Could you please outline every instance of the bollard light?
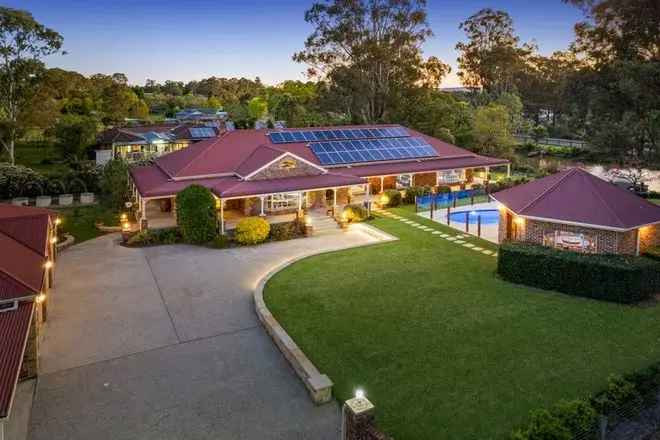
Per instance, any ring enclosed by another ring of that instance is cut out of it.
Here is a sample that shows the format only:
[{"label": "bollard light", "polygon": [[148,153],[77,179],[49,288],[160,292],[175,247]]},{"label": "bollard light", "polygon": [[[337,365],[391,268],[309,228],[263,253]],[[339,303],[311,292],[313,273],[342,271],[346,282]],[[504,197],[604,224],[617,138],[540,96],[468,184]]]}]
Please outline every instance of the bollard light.
[{"label": "bollard light", "polygon": [[305,215],[304,220],[305,227],[306,226],[312,226],[312,219],[309,215]]},{"label": "bollard light", "polygon": [[364,399],[365,397],[365,393],[363,389],[359,388],[355,390],[355,398],[358,399]]},{"label": "bollard light", "polygon": [[59,217],[55,219],[55,223],[56,225],[60,225],[62,221]]},{"label": "bollard light", "polygon": [[130,231],[130,223],[128,222],[124,222],[122,225],[122,232],[126,232]]}]

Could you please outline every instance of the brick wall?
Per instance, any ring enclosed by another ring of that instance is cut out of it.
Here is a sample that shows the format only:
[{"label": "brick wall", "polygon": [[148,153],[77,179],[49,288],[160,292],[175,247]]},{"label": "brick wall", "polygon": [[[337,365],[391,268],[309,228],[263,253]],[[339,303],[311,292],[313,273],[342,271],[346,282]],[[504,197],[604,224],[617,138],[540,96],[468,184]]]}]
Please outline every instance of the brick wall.
[{"label": "brick wall", "polygon": [[251,177],[250,180],[262,180],[313,175],[318,175],[323,174],[321,170],[304,162],[297,160],[292,156],[286,156],[274,163],[265,169]]},{"label": "brick wall", "polygon": [[640,229],[640,253],[644,252],[651,247],[656,246],[660,246],[660,225],[653,225],[651,226],[647,226]]},{"label": "brick wall", "polygon": [[413,177],[413,186],[436,186],[437,181],[436,172],[428,173],[415,174]]},{"label": "brick wall", "polygon": [[[577,234],[581,233],[595,237],[596,241],[596,252],[604,254],[626,254],[633,255],[636,253],[637,239],[637,231],[635,230],[624,232],[620,232],[570,225],[532,220],[526,220],[524,226],[516,225],[517,233],[514,239],[518,241],[529,242],[539,244],[543,244],[544,234],[556,231],[563,231]],[[500,234],[505,234],[505,225],[500,224]]]}]

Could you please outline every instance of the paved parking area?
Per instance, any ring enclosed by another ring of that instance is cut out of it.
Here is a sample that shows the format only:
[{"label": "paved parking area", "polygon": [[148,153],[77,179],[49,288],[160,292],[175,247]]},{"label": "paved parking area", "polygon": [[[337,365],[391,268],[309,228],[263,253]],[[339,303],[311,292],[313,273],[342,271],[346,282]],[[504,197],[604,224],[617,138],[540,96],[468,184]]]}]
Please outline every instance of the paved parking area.
[{"label": "paved parking area", "polygon": [[339,407],[333,403],[318,407],[311,402],[303,386],[260,325],[253,309],[252,292],[259,278],[287,259],[319,251],[345,248],[377,241],[373,236],[355,228],[348,232],[246,248],[215,250],[182,245],[129,249],[118,246],[116,235],[109,235],[75,246],[61,255],[57,265],[57,279],[41,348],[42,374],[38,381],[31,417],[29,436],[31,440],[214,439],[336,439],[340,428]]}]

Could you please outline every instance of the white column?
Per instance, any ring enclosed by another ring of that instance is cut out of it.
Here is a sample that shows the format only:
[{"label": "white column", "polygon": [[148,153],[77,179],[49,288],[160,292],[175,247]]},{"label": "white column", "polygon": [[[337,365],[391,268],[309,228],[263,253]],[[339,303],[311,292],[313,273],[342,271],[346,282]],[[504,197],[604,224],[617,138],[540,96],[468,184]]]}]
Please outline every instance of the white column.
[{"label": "white column", "polygon": [[440,172],[438,171],[436,171],[436,186],[439,186],[440,184]]},{"label": "white column", "polygon": [[225,230],[224,229],[224,200],[222,199],[220,199],[220,231],[221,235],[224,235]]},{"label": "white column", "polygon": [[380,185],[380,192],[384,192],[384,176],[381,176],[380,179],[381,180]]},{"label": "white column", "polygon": [[489,180],[490,168],[491,167],[485,167],[485,180],[487,181]]},{"label": "white column", "polygon": [[335,208],[337,204],[337,188],[333,188],[333,208]]},{"label": "white column", "polygon": [[264,208],[265,202],[265,198],[266,197],[262,196],[260,198],[261,203],[260,204],[260,216],[265,216]]},{"label": "white column", "polygon": [[511,177],[511,164],[509,164],[511,163],[507,164],[507,177]]},{"label": "white column", "polygon": [[298,211],[301,211],[302,209],[302,191],[298,193]]},{"label": "white column", "polygon": [[369,216],[370,214],[370,185],[367,181],[366,186],[366,192],[367,210]]}]

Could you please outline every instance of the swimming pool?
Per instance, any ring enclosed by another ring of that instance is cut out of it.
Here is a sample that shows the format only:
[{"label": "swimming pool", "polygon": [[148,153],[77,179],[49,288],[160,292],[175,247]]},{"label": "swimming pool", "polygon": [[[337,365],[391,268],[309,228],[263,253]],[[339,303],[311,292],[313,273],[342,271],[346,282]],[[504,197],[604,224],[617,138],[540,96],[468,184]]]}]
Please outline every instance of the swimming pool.
[{"label": "swimming pool", "polygon": [[468,224],[478,224],[478,218],[481,217],[481,225],[491,225],[499,223],[499,211],[495,209],[487,209],[485,210],[476,210],[466,211],[468,210],[451,212],[449,216],[451,223],[458,223],[465,224],[466,218],[466,213],[468,213]]}]

